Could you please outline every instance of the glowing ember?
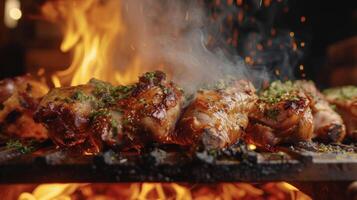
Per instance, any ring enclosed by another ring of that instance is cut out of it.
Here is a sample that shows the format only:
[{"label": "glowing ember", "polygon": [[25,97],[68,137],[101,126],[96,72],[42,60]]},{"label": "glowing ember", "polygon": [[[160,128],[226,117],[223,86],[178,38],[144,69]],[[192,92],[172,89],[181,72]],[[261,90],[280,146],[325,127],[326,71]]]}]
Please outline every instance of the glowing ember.
[{"label": "glowing ember", "polygon": [[312,198],[301,192],[295,187],[288,183],[284,182],[276,182],[278,183],[254,184],[256,185],[245,183],[222,183],[214,185],[208,185],[198,184],[194,185],[171,183],[143,183],[121,184],[46,184],[40,185],[31,193],[23,193],[19,196],[18,200],[53,200],[64,199],[68,200],[75,199],[101,199],[105,200],[114,199],[137,199],[141,200],[150,199],[173,199],[180,200],[203,199],[214,199],[218,200],[235,199],[274,199],[278,200],[282,199],[303,200],[309,200]]},{"label": "glowing ember", "polygon": [[256,145],[252,144],[248,144],[247,148],[248,146],[248,149],[253,151],[257,148]]},{"label": "glowing ember", "polygon": [[305,16],[301,16],[300,20],[302,23],[306,22],[306,17]]},{"label": "glowing ember", "polygon": [[300,64],[302,65],[299,65],[299,69],[302,70],[304,70],[304,65]]}]

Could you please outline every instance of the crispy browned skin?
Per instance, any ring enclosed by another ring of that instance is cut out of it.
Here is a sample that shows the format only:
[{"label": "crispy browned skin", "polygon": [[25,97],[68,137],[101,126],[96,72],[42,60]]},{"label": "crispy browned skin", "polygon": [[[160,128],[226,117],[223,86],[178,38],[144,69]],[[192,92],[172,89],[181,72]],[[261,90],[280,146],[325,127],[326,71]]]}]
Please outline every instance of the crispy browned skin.
[{"label": "crispy browned skin", "polygon": [[89,129],[90,115],[95,107],[90,98],[83,100],[78,99],[79,96],[86,96],[94,98],[93,94],[94,86],[90,84],[71,87],[54,88],[43,98],[35,114],[35,120],[44,124],[50,131],[50,137],[57,145],[64,147],[70,147],[82,144],[83,148],[89,148],[83,151],[94,152],[99,151],[101,145],[97,138],[95,138]]},{"label": "crispy browned skin", "polygon": [[186,109],[182,117],[179,122],[177,130],[177,137],[175,142],[181,145],[195,147],[202,144],[205,149],[220,149],[236,143],[243,133],[248,124],[248,115],[255,103],[256,99],[255,90],[252,84],[246,81],[240,81],[235,83],[235,84],[224,89],[214,90],[199,90],[194,99]]},{"label": "crispy browned skin", "polygon": [[161,144],[172,143],[173,132],[177,121],[180,115],[184,101],[183,92],[173,83],[166,80],[166,76],[163,72],[158,71],[147,73],[140,77],[138,82],[129,97],[121,100],[118,103],[123,112],[123,117],[125,121],[123,124],[123,130],[132,143],[137,143],[141,144],[154,141]]},{"label": "crispy browned skin", "polygon": [[44,124],[51,132],[50,137],[58,146],[74,149],[87,154],[97,153],[102,150],[103,144],[116,145],[121,141],[123,135],[122,128],[122,118],[121,110],[117,104],[117,100],[128,96],[130,92],[127,87],[121,86],[115,87],[108,83],[93,79],[90,82],[84,85],[69,87],[54,88],[43,98],[34,116],[35,120]]},{"label": "crispy browned skin", "polygon": [[47,129],[40,124],[35,123],[33,119],[33,115],[42,96],[45,95],[48,89],[46,85],[34,80],[31,76],[27,75],[9,79],[5,79],[0,82],[0,133],[2,139],[13,138],[23,139],[30,138],[38,140],[47,138]]},{"label": "crispy browned skin", "polygon": [[172,82],[168,82],[163,72],[156,71],[144,74],[136,84],[129,86],[118,86],[116,87],[104,82],[93,80],[88,84],[79,86],[58,88],[52,90],[44,97],[38,110],[35,116],[36,120],[45,124],[52,131],[51,138],[56,144],[66,147],[78,147],[89,153],[95,153],[101,150],[103,142],[111,146],[117,146],[121,148],[140,148],[149,142],[168,143],[171,141],[171,136],[180,113],[183,100],[182,91],[177,88]]},{"label": "crispy browned skin", "polygon": [[324,92],[328,101],[332,104],[336,106],[336,109],[343,119],[344,123],[345,123],[347,132],[347,136],[354,141],[357,141],[357,87],[355,86],[343,86],[345,87],[334,88],[326,90]]},{"label": "crispy browned skin", "polygon": [[245,138],[249,143],[253,143],[257,145],[268,149],[280,143],[294,143],[300,141],[306,141],[311,139],[313,135],[313,118],[310,107],[310,101],[303,91],[295,88],[291,82],[285,83],[277,82],[273,82],[267,90],[261,92],[257,104],[249,115],[251,122],[247,130],[247,134]]},{"label": "crispy browned skin", "polygon": [[314,120],[314,139],[324,142],[341,142],[344,138],[346,134],[346,131],[344,123],[340,115],[335,112],[331,107],[324,96],[317,89],[314,83],[310,81],[305,81],[301,80],[299,81],[295,81],[295,85],[303,90],[311,102],[311,108]]}]

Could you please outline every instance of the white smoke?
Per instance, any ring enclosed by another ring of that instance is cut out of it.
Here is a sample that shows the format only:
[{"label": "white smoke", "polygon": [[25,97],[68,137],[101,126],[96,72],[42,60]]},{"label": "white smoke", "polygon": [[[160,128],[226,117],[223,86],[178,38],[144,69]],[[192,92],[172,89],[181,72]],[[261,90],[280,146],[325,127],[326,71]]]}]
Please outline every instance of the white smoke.
[{"label": "white smoke", "polygon": [[[182,87],[191,92],[203,84],[212,83],[220,79],[224,79],[228,75],[238,79],[247,78],[256,80],[266,76],[265,70],[253,71],[246,66],[238,56],[230,54],[225,51],[225,47],[217,48],[209,51],[206,47],[207,39],[210,31],[219,32],[215,28],[220,26],[212,26],[209,22],[210,18],[206,15],[203,5],[191,0],[122,0],[122,9],[123,17],[126,28],[125,35],[117,42],[127,47],[125,51],[131,52],[140,58],[144,67],[148,67],[152,70],[156,68],[159,64],[164,64],[164,71],[169,72],[172,76],[173,81]],[[125,66],[125,60],[131,56],[119,57],[114,57],[119,65]],[[122,48],[117,54],[123,54]],[[220,37],[217,33],[214,37]],[[215,38],[216,41],[222,38]]]}]

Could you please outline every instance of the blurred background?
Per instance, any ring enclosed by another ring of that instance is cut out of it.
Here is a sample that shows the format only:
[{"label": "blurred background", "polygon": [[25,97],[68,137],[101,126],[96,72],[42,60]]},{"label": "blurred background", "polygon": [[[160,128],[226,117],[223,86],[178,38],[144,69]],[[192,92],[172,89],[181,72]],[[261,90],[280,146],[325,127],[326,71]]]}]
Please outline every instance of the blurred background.
[{"label": "blurred background", "polygon": [[[357,2],[348,0],[332,1],[316,0],[312,1],[304,0],[201,0],[212,22],[221,24],[220,31],[225,37],[224,41],[234,53],[239,54],[243,61],[252,67],[266,66],[274,78],[281,79],[304,78],[314,80],[321,87],[326,87],[350,84],[357,85]],[[44,73],[43,67],[47,73],[67,68],[71,62],[71,54],[61,52],[59,47],[62,40],[61,30],[59,26],[42,18],[41,13],[41,7],[46,0],[0,0],[0,78],[10,77],[26,73],[36,74],[40,76]]]}]

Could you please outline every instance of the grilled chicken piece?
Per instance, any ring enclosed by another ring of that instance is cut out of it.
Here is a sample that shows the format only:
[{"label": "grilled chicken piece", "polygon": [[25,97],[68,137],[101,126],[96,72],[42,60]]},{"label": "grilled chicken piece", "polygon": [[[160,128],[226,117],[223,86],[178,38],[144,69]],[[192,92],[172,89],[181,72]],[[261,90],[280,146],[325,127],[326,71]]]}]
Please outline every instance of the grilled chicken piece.
[{"label": "grilled chicken piece", "polygon": [[186,146],[196,147],[203,145],[204,149],[212,150],[224,148],[236,143],[240,137],[244,134],[244,131],[248,124],[248,114],[254,106],[257,98],[255,94],[255,88],[250,82],[244,81],[238,81],[235,84],[224,89],[212,90],[199,90],[194,99],[186,109],[181,119],[180,119],[176,133],[175,143]]},{"label": "grilled chicken piece", "polygon": [[357,87],[355,86],[345,86],[343,87],[333,88],[325,90],[324,93],[325,94],[328,101],[336,107],[337,112],[341,115],[346,126],[347,134],[348,137],[354,141],[357,141]]},{"label": "grilled chicken piece", "polygon": [[101,134],[94,131],[99,130],[97,122],[91,123],[109,113],[109,109],[115,102],[113,86],[107,83],[92,79],[88,84],[71,87],[54,88],[43,98],[34,116],[35,120],[44,124],[50,131],[50,138],[58,145],[64,147],[80,147],[80,150],[86,153],[95,153],[100,151],[102,147]]},{"label": "grilled chicken piece", "polygon": [[33,114],[36,109],[41,97],[46,94],[48,90],[47,86],[42,83],[35,81],[31,76],[27,75],[9,79],[5,79],[0,82],[0,135],[1,140],[5,140],[11,138],[26,139],[30,139],[28,138],[39,140],[47,138],[47,132],[46,128],[41,125],[34,122],[33,118]]},{"label": "grilled chicken piece", "polygon": [[303,91],[294,86],[293,83],[289,82],[281,83],[279,80],[271,84],[267,89],[260,92],[258,102],[249,116],[251,121],[249,125],[245,139],[249,142],[268,149],[280,143],[291,143],[301,141],[306,141],[311,139],[313,135],[313,118],[310,107],[310,101]]},{"label": "grilled chicken piece", "polygon": [[312,111],[314,122],[314,138],[319,141],[326,142],[341,142],[344,138],[346,134],[346,131],[344,123],[340,115],[335,112],[331,107],[324,96],[318,91],[315,85],[312,81],[304,81],[295,81],[295,85],[303,90],[309,99],[310,99],[311,103],[310,107]]},{"label": "grilled chicken piece", "polygon": [[182,90],[173,83],[166,80],[166,75],[162,72],[157,71],[153,72],[149,72],[140,77],[138,82],[132,90],[131,95],[127,98],[119,100],[118,104],[122,111],[124,120],[123,123],[123,130],[130,143],[141,146],[148,142],[156,142],[161,144],[172,143],[174,129],[181,112],[184,100],[183,94]]},{"label": "grilled chicken piece", "polygon": [[182,91],[177,88],[172,82],[167,82],[164,73],[160,72],[149,72],[140,77],[139,82],[134,85],[126,86],[115,86],[96,80],[91,80],[88,84],[79,86],[53,89],[43,98],[35,116],[36,120],[43,123],[52,131],[51,138],[56,144],[66,147],[78,147],[86,153],[98,153],[102,148],[103,142],[113,147],[128,148],[139,148],[143,146],[148,142],[169,143],[174,127],[179,116],[183,102],[183,98]]}]

